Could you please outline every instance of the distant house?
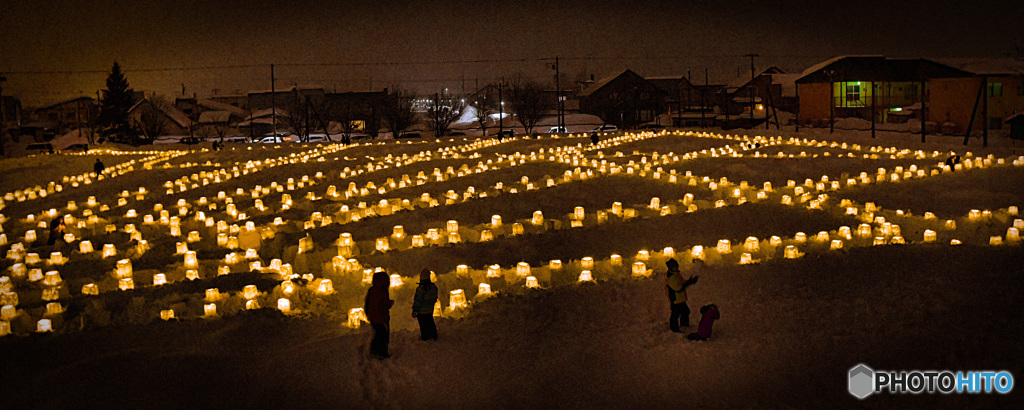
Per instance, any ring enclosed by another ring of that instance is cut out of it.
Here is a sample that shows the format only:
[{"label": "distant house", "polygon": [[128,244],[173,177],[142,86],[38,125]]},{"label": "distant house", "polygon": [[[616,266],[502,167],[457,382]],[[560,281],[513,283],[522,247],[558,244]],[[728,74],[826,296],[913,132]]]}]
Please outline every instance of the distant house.
[{"label": "distant house", "polygon": [[33,115],[34,121],[45,123],[54,123],[58,124],[58,132],[63,132],[67,130],[72,129],[87,127],[93,124],[99,113],[99,107],[91,97],[79,97],[74,99],[63,101],[58,103],[35,109]]},{"label": "distant house", "polygon": [[578,95],[580,103],[580,112],[598,116],[607,123],[614,124],[623,129],[635,128],[642,124],[654,121],[660,113],[665,112],[665,92],[641,76],[630,70],[626,69],[617,75],[605,78],[592,84]]},{"label": "distant house", "polygon": [[129,124],[143,131],[146,136],[152,138],[165,135],[188,135],[193,122],[186,114],[174,107],[169,105],[155,102],[148,98],[143,98],[128,110]]},{"label": "distant house", "polygon": [[238,123],[248,115],[247,111],[239,107],[209,99],[203,99],[194,97],[180,97],[175,99],[175,107],[191,119],[195,120],[201,124],[229,125]]},{"label": "distant house", "polygon": [[20,100],[13,96],[0,96],[0,121],[4,128],[11,127],[17,127],[21,125],[22,119],[22,106]]},{"label": "distant house", "polygon": [[712,126],[716,124],[715,117],[720,111],[720,105],[725,85],[716,84],[702,85],[693,84],[686,76],[661,76],[659,77],[645,77],[648,81],[663,92],[667,113],[673,126],[684,127]]},{"label": "distant house", "polygon": [[906,121],[908,111],[914,112],[914,116],[920,119],[921,104],[924,103],[924,120],[929,121],[944,121],[945,111],[938,115],[930,105],[927,96],[935,79],[967,78],[972,77],[971,73],[926,59],[892,59],[881,56],[841,56],[823,62],[809,68],[795,81],[799,98],[799,110],[798,119],[801,125],[827,126],[837,118],[858,118],[880,122],[893,122]]},{"label": "distant house", "polygon": [[1002,130],[1010,116],[1024,111],[1024,61],[1009,58],[989,59],[975,59],[939,59],[940,62],[972,74],[971,78],[942,78],[933,80],[930,95],[930,118],[934,121],[946,123],[958,133],[966,133],[969,125],[972,133],[979,133],[985,126],[990,130]]},{"label": "distant house", "polygon": [[773,75],[785,73],[780,69],[774,66],[760,70],[755,76],[741,75],[725,85],[723,103],[721,108],[724,114],[749,118],[751,113],[754,113],[754,118],[764,118],[769,107],[776,104],[781,98],[781,84],[773,84]]},{"label": "distant house", "polygon": [[1011,126],[1010,137],[1014,139],[1024,140],[1024,110],[1008,117],[1004,122]]},{"label": "distant house", "polygon": [[380,111],[383,103],[389,94],[385,89],[381,91],[329,93],[324,96],[324,100],[318,113],[323,116],[325,121],[333,122],[354,121],[355,129],[359,132],[379,129],[381,115]]}]

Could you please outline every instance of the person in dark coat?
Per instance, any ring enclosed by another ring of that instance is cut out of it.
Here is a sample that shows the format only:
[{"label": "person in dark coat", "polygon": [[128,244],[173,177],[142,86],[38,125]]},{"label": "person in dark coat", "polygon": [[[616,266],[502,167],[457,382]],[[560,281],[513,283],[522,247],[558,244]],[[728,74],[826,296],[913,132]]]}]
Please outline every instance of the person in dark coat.
[{"label": "person in dark coat", "polygon": [[364,311],[374,331],[374,336],[370,346],[371,354],[378,359],[384,359],[390,357],[389,350],[389,335],[390,317],[389,310],[394,304],[389,295],[390,277],[386,272],[380,271],[374,273],[371,286],[367,292],[364,305]]},{"label": "person in dark coat", "polygon": [[412,307],[412,315],[419,323],[421,335],[420,340],[438,340],[436,324],[433,317],[434,306],[438,299],[438,288],[431,280],[431,271],[425,268],[421,271],[419,285],[416,290]]},{"label": "person in dark coat", "polygon": [[104,169],[105,169],[105,165],[102,163],[100,159],[97,159],[95,163],[94,164],[94,171],[97,175],[101,174]]},{"label": "person in dark coat", "polygon": [[597,133],[598,132],[592,132],[590,136],[590,138],[593,146],[599,143],[599,137]]},{"label": "person in dark coat", "polygon": [[51,221],[48,241],[48,245],[53,246],[57,240],[63,240],[63,236],[65,233],[66,226],[62,218],[56,218]]},{"label": "person in dark coat", "polygon": [[955,170],[955,165],[959,164],[961,163],[961,159],[959,155],[953,155],[945,160],[945,165],[949,167],[951,171],[952,170]]},{"label": "person in dark coat", "polygon": [[686,337],[690,340],[701,341],[708,340],[711,336],[712,332],[712,328],[714,321],[720,318],[719,308],[713,304],[709,305],[706,305],[700,309],[702,316],[698,326],[698,331],[690,334]]},{"label": "person in dark coat", "polygon": [[686,289],[690,286],[696,283],[699,277],[693,276],[685,280],[681,276],[678,262],[674,259],[670,259],[666,262],[667,270],[667,276],[665,281],[666,289],[670,303],[670,314],[669,327],[672,332],[681,333],[680,326],[690,327],[689,318],[690,311],[686,303],[687,299]]}]

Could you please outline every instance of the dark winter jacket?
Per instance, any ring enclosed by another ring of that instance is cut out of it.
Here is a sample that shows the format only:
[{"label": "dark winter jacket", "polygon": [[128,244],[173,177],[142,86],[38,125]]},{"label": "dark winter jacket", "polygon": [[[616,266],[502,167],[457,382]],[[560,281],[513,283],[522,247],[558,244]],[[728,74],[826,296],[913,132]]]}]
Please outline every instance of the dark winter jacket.
[{"label": "dark winter jacket", "polygon": [[673,271],[669,271],[666,281],[666,289],[670,302],[673,304],[685,303],[687,300],[686,288],[696,283],[698,278],[696,277],[692,277],[687,280],[683,279],[678,270]]},{"label": "dark winter jacket", "polygon": [[364,305],[364,310],[370,323],[385,324],[390,322],[390,318],[389,309],[393,306],[394,301],[390,299],[389,294],[390,279],[386,272],[375,272],[372,281],[372,285],[367,292]]},{"label": "dark winter jacket", "polygon": [[433,314],[433,310],[438,298],[438,289],[436,285],[428,280],[420,283],[416,290],[412,307],[413,312],[418,315]]},{"label": "dark winter jacket", "polygon": [[716,305],[708,305],[701,308],[702,315],[698,327],[697,335],[701,340],[711,338],[713,322],[721,317]]}]

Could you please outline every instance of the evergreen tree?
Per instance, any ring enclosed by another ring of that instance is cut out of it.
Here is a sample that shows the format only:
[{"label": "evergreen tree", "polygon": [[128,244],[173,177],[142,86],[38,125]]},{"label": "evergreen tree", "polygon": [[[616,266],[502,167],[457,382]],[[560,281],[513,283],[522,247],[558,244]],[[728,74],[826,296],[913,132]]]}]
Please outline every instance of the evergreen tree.
[{"label": "evergreen tree", "polygon": [[104,134],[109,138],[117,140],[130,140],[131,131],[128,121],[128,112],[134,103],[134,90],[130,88],[127,80],[121,70],[119,64],[115,61],[106,81],[106,89],[102,90],[101,108],[97,120],[98,124],[105,127]]}]

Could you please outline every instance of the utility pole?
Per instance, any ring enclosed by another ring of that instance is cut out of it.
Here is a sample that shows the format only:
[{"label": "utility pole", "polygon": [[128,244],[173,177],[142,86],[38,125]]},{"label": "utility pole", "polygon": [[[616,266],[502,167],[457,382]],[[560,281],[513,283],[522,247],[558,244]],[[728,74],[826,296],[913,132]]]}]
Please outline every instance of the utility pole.
[{"label": "utility pole", "polygon": [[983,130],[983,146],[987,148],[989,123],[988,112],[988,101],[989,97],[988,84],[988,77],[984,75],[982,83],[983,94],[983,98],[982,102],[983,106],[982,110],[983,114],[981,123]]},{"label": "utility pole", "polygon": [[4,146],[6,142],[4,132],[6,132],[5,127],[7,121],[5,107],[4,107],[2,91],[3,83],[8,79],[4,76],[0,75],[0,156],[6,155],[5,151]]},{"label": "utility pole", "polygon": [[272,84],[271,93],[272,117],[273,135],[276,142],[277,131],[276,114],[276,107],[274,99],[276,91],[275,87],[274,64],[270,64],[271,72],[271,86]]},{"label": "utility pole", "polygon": [[751,80],[749,90],[749,100],[750,110],[751,126],[753,129],[754,107],[755,107],[754,100],[757,91],[754,83],[755,75],[754,58],[760,55],[755,53],[745,54],[744,57],[749,57],[750,59]]},{"label": "utility pole", "polygon": [[502,139],[503,135],[503,77],[499,82],[498,86],[499,106],[499,139]]},{"label": "utility pole", "polygon": [[701,127],[704,128],[706,127],[705,120],[705,114],[707,106],[707,99],[708,101],[707,93],[709,86],[708,74],[708,70],[709,69],[705,68],[705,89],[702,90],[701,95],[702,99],[701,108]]}]

